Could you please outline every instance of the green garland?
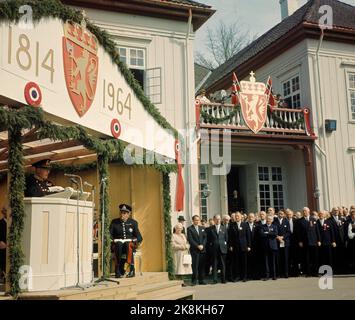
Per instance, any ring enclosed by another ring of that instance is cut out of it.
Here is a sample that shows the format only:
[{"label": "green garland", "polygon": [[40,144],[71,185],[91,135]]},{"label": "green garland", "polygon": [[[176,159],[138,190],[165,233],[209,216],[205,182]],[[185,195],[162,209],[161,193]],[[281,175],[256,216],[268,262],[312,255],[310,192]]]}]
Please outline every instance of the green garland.
[{"label": "green garland", "polygon": [[[19,11],[19,8],[23,5],[29,5],[32,9],[34,22],[39,22],[41,19],[51,17],[60,19],[64,23],[68,20],[78,23],[80,23],[84,18],[81,12],[80,12],[62,4],[59,0],[10,0],[0,3],[0,22],[4,20],[9,21],[14,21],[18,22],[22,15]],[[101,29],[86,19],[87,25],[87,29],[97,37],[99,43],[109,55],[113,63],[117,65],[118,69],[143,105],[147,111],[157,122],[160,126],[173,132],[176,138],[178,137],[178,132],[167,121],[161,114],[154,104],[152,104],[131,72],[125,63],[120,60],[117,48],[115,43],[107,32]]]},{"label": "green garland", "polygon": [[226,121],[231,119],[235,116],[237,115],[237,110],[235,109],[228,115],[224,117],[220,118],[216,118],[211,115],[206,111],[202,110],[200,116],[205,120],[206,120],[211,123],[218,124],[219,124]]},{"label": "green garland", "polygon": [[163,211],[164,213],[165,241],[165,248],[166,252],[165,253],[167,265],[167,270],[169,274],[170,278],[174,278],[174,272],[175,274],[172,250],[171,244],[172,234],[171,216],[170,213],[171,208],[170,185],[170,178],[168,173],[163,173],[162,177],[163,191],[163,197],[164,201],[163,205],[164,207]]},{"label": "green garland", "polygon": [[[53,170],[60,170],[71,172],[98,167],[100,177],[109,177],[108,162],[124,163],[123,153],[124,145],[120,140],[103,140],[90,137],[81,126],[67,127],[56,126],[44,120],[42,110],[29,107],[18,109],[10,109],[0,106],[0,131],[8,130],[10,143],[9,158],[10,187],[12,191],[9,199],[13,219],[9,236],[10,258],[10,273],[9,277],[11,294],[16,297],[20,291],[19,282],[19,269],[23,262],[23,255],[21,243],[24,221],[24,211],[23,194],[25,182],[25,176],[23,166],[23,152],[21,142],[21,130],[36,127],[40,128],[37,134],[39,139],[49,138],[54,141],[63,141],[76,140],[81,141],[86,148],[95,151],[98,155],[98,161],[89,164],[67,167],[55,165]],[[51,17],[58,18],[64,22],[68,20],[78,23],[82,21],[83,15],[78,11],[63,5],[59,0],[10,0],[0,3],[0,21],[18,22],[21,17],[18,9],[23,5],[30,5],[33,11],[33,21],[38,23],[41,19]],[[111,57],[112,62],[116,64],[119,70],[147,111],[157,122],[162,128],[170,130],[177,139],[180,135],[165,119],[145,95],[141,87],[125,64],[120,60],[115,43],[106,32],[87,20],[87,27],[97,38],[100,44]],[[173,274],[173,267],[171,249],[171,219],[170,214],[171,206],[169,173],[177,170],[176,164],[163,164],[156,162],[156,156],[154,162],[151,166],[163,174],[164,214],[166,242],[166,255],[169,274]],[[105,242],[103,252],[108,263],[110,254],[108,229],[109,223],[108,191],[106,191],[99,203],[105,203]],[[107,268],[104,272],[108,275],[109,262]],[[0,178],[3,179],[7,174],[3,174]]]},{"label": "green garland", "polygon": [[[23,264],[23,254],[21,243],[24,221],[24,208],[23,197],[25,180],[25,176],[23,166],[23,153],[21,141],[21,132],[23,129],[40,128],[37,132],[38,139],[43,139],[48,138],[54,141],[60,141],[79,140],[87,149],[94,150],[98,156],[97,164],[96,162],[89,164],[65,168],[64,171],[71,172],[81,169],[82,170],[97,167],[99,172],[100,181],[103,177],[109,178],[108,162],[115,162],[124,164],[124,158],[123,156],[124,146],[122,142],[114,139],[104,140],[91,137],[81,126],[67,127],[59,126],[44,120],[43,110],[26,106],[19,109],[0,107],[0,126],[7,129],[9,133],[9,161],[10,187],[12,191],[10,194],[10,205],[12,212],[13,221],[11,226],[9,238],[10,256],[10,272],[9,276],[10,286],[10,293],[15,297],[19,294],[20,290],[19,283],[19,269]],[[170,189],[169,185],[167,189],[167,183],[170,183],[169,176],[170,172],[176,171],[176,164],[171,164],[163,165],[156,162],[156,157],[154,157],[155,161],[152,167],[163,173],[164,179],[164,214],[166,241],[166,257],[168,264],[168,269],[170,276],[173,272],[171,249],[171,220],[170,212],[171,208]],[[106,189],[104,193],[100,191],[100,203],[105,205],[104,213],[105,221],[105,235],[103,249],[103,253],[106,263],[105,275],[108,276],[110,271],[110,251],[109,218],[110,216],[108,190]],[[63,169],[60,165],[56,165],[53,170],[58,170]],[[144,155],[148,152],[144,150]],[[144,166],[144,164],[135,166]]]},{"label": "green garland", "polygon": [[271,114],[272,119],[279,124],[280,124],[285,127],[291,129],[299,127],[300,125],[304,123],[304,119],[303,112],[298,120],[291,122],[287,122],[283,120],[280,116],[278,116],[276,112],[279,111],[275,107],[271,113],[270,107],[268,110],[269,117]]},{"label": "green garland", "polygon": [[[271,116],[274,121],[280,124],[285,127],[290,128],[296,128],[300,125],[304,123],[304,117],[302,113],[301,117],[297,120],[292,122],[288,122],[284,121],[281,117],[277,115],[277,108],[274,108],[272,112],[271,109],[269,105],[268,106],[268,115]],[[225,117],[220,118],[216,118],[207,112],[208,111],[202,110],[200,113],[201,117],[206,121],[210,123],[217,124],[219,124],[231,119],[235,116],[237,115],[237,109],[234,109],[230,114],[225,116]],[[235,107],[240,109],[240,105],[239,105]]]},{"label": "green garland", "polygon": [[8,132],[9,134],[9,157],[8,161],[9,165],[10,180],[9,185],[9,204],[11,208],[11,212],[12,222],[10,228],[8,237],[9,247],[10,268],[8,278],[11,284],[10,292],[15,298],[20,291],[20,287],[19,282],[20,278],[19,269],[24,263],[24,255],[22,249],[22,245],[21,241],[24,228],[24,220],[25,214],[23,196],[25,185],[25,178],[23,162],[23,149],[21,139],[22,134],[21,133],[22,127],[16,123],[16,119],[11,119],[10,123],[11,125]]}]

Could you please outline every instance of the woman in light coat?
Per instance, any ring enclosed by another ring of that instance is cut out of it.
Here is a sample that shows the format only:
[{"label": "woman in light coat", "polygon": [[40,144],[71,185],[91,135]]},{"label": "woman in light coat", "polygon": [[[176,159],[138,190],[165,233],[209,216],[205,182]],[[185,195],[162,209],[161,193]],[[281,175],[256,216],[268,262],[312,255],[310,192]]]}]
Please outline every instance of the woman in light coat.
[{"label": "woman in light coat", "polygon": [[175,273],[177,275],[187,275],[192,274],[191,264],[185,264],[183,263],[183,259],[185,254],[188,254],[189,246],[185,234],[182,233],[183,227],[181,223],[178,223],[175,227],[175,233],[172,234],[172,247],[174,255],[174,259]]}]

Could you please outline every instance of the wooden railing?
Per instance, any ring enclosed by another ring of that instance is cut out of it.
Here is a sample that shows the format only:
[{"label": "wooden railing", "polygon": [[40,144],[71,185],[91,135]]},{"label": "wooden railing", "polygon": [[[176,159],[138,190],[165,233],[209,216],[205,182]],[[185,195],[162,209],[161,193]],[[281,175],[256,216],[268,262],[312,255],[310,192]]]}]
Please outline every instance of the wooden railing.
[{"label": "wooden railing", "polygon": [[[202,103],[198,100],[195,101],[197,126],[198,128],[217,129],[225,129],[234,132],[244,132],[249,131],[253,133],[245,122],[242,112],[241,107],[230,104],[208,103]],[[308,108],[298,109],[278,108],[268,109],[265,123],[258,133],[259,134],[270,134],[293,135],[315,136],[310,125],[310,111]]]}]

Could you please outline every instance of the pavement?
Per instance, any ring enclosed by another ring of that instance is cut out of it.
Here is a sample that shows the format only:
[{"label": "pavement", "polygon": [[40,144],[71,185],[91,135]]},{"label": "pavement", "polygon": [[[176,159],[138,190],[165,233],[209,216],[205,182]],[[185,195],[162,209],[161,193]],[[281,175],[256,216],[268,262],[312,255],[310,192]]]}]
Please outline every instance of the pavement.
[{"label": "pavement", "polygon": [[[222,284],[220,283],[214,285],[210,284],[191,287],[187,285],[186,289],[191,290],[195,290],[195,300],[355,300],[355,275],[351,276],[337,276],[333,278],[333,289],[321,290],[319,284],[325,284],[324,279],[315,277],[309,278],[302,277],[296,278],[281,279],[265,281],[253,281]],[[328,279],[328,285],[330,284]]]}]

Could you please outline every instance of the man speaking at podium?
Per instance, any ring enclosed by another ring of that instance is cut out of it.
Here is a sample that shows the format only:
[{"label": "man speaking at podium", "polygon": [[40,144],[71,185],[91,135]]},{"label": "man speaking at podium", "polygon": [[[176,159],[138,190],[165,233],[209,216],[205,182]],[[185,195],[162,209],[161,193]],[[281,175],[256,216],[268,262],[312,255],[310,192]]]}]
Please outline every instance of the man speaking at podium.
[{"label": "man speaking at podium", "polygon": [[121,278],[128,271],[124,269],[129,269],[127,277],[135,277],[134,261],[133,252],[139,245],[143,240],[139,230],[137,221],[129,217],[132,210],[131,206],[124,204],[119,205],[120,213],[120,218],[112,220],[110,227],[110,232],[113,243],[114,252],[116,257],[115,278]]},{"label": "man speaking at podium", "polygon": [[49,188],[53,186],[53,183],[48,180],[48,178],[50,171],[50,159],[43,159],[31,165],[35,168],[35,174],[27,178],[26,181],[25,197],[42,197],[50,194]]}]

